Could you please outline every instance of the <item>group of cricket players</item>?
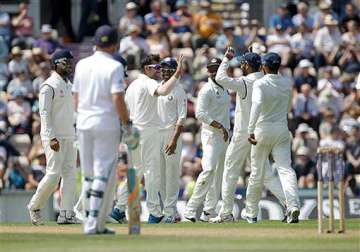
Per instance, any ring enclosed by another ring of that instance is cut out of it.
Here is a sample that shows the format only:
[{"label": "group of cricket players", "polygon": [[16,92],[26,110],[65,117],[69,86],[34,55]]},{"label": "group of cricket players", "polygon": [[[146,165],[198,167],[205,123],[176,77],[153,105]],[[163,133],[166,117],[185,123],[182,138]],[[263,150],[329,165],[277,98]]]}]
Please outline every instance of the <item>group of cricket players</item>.
[{"label": "group of cricket players", "polygon": [[[187,97],[178,80],[182,73],[183,57],[160,59],[158,55],[148,55],[141,61],[141,74],[125,89],[124,81],[126,77],[125,62],[118,54],[118,37],[116,29],[106,25],[98,28],[94,37],[94,54],[77,62],[72,85],[68,79],[73,72],[73,57],[70,51],[65,49],[55,52],[52,57],[53,70],[51,75],[41,86],[39,96],[41,124],[41,137],[47,160],[46,174],[40,183],[28,206],[31,222],[35,225],[43,225],[41,210],[61,180],[61,208],[57,224],[75,224],[79,221],[74,211],[75,197],[75,171],[77,152],[74,143],[76,134],[79,145],[79,155],[82,172],[82,192],[79,198],[84,234],[115,234],[104,225],[109,217],[120,223],[125,223],[128,193],[126,184],[120,186],[116,203],[113,208],[119,147],[120,142],[125,143],[139,178],[145,178],[146,204],[149,212],[148,223],[175,223],[181,220],[176,206],[179,192],[180,178],[181,133],[187,114]],[[207,64],[208,80],[198,93],[195,116],[202,124],[201,135],[202,155],[202,171],[198,177],[193,193],[187,204],[183,219],[195,223],[201,210],[199,220],[212,223],[234,222],[233,209],[236,184],[243,171],[246,160],[250,159],[251,171],[246,192],[246,206],[241,213],[241,217],[251,223],[256,223],[263,184],[276,197],[286,210],[284,222],[297,224],[300,208],[296,176],[291,166],[291,135],[287,126],[287,115],[291,105],[291,83],[277,73],[282,62],[280,56],[274,53],[268,53],[261,56],[252,52],[245,53],[239,60],[243,76],[235,78],[228,76],[228,67],[234,56],[234,50],[229,47],[223,59],[213,58]],[[230,133],[230,99],[229,90],[236,92],[235,122],[232,137]],[[76,132],[74,126],[74,114],[76,118]],[[217,208],[219,201],[222,208]]]}]

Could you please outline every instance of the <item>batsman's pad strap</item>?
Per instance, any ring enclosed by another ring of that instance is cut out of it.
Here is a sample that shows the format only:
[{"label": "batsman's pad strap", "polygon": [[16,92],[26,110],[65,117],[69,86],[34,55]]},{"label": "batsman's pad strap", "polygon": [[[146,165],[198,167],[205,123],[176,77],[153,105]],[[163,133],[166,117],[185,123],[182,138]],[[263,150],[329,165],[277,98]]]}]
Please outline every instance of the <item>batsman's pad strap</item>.
[{"label": "batsman's pad strap", "polygon": [[88,217],[90,213],[87,209],[85,212],[85,216]]},{"label": "batsman's pad strap", "polygon": [[99,180],[105,182],[105,184],[108,180],[108,178],[100,176],[96,176],[92,179],[97,180]]},{"label": "batsman's pad strap", "polygon": [[85,194],[86,198],[90,198],[91,194],[91,189],[90,189],[88,190],[87,190]]},{"label": "batsman's pad strap", "polygon": [[92,182],[94,179],[91,177],[84,177],[84,180],[87,182]]},{"label": "batsman's pad strap", "polygon": [[94,190],[90,190],[90,196],[93,196],[99,198],[103,198],[104,192],[102,191]]},{"label": "batsman's pad strap", "polygon": [[94,217],[98,217],[99,211],[97,210],[90,210],[89,212],[89,216]]}]

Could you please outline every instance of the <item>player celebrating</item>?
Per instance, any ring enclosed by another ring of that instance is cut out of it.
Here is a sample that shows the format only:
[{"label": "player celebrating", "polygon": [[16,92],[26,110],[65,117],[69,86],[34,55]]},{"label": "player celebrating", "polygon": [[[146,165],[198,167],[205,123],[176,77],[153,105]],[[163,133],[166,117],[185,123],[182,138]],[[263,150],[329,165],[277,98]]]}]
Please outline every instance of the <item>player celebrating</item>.
[{"label": "player celebrating", "polygon": [[[237,92],[236,101],[235,118],[234,133],[226,152],[225,161],[225,165],[222,184],[222,198],[223,204],[218,216],[209,221],[215,223],[234,221],[232,213],[234,202],[234,196],[236,187],[236,183],[241,173],[247,158],[250,156],[251,145],[247,140],[247,129],[250,115],[252,90],[254,81],[263,77],[263,75],[260,71],[261,63],[261,58],[258,54],[250,52],[243,55],[240,59],[240,66],[244,76],[237,78],[230,78],[226,73],[229,66],[229,62],[234,56],[234,52],[232,48],[228,48],[224,58],[217,72],[216,81],[225,88],[233,90]],[[270,167],[266,168],[265,173],[264,184],[279,200],[284,206],[285,202],[285,197],[278,176],[272,175]]]},{"label": "player celebrating", "polygon": [[77,119],[77,125],[79,137],[81,166],[84,179],[82,189],[85,194],[84,205],[85,216],[84,223],[84,232],[87,234],[114,234],[115,232],[105,227],[105,223],[110,205],[112,203],[115,183],[115,167],[117,162],[118,152],[118,148],[120,141],[120,119],[122,123],[127,136],[132,136],[132,127],[128,115],[126,106],[124,100],[124,85],[123,66],[117,61],[113,59],[112,55],[117,49],[118,38],[116,29],[106,25],[97,28],[94,39],[96,47],[94,54],[78,62],[75,72],[73,89],[75,102],[78,114]]},{"label": "player celebrating", "polygon": [[291,156],[290,147],[291,135],[288,129],[287,118],[288,111],[291,107],[291,96],[292,88],[287,79],[277,73],[281,63],[281,59],[279,55],[275,53],[269,53],[262,57],[262,66],[265,76],[254,83],[252,98],[252,104],[248,129],[249,141],[253,145],[251,151],[251,173],[249,179],[246,197],[246,209],[242,213],[242,217],[246,219],[249,223],[256,223],[259,209],[258,204],[260,200],[265,171],[268,167],[266,165],[270,153],[272,154],[280,179],[283,190],[285,195],[288,214],[287,219],[287,223],[298,223],[299,209],[300,206],[298,192],[296,175],[294,171],[291,167]]},{"label": "player celebrating", "polygon": [[204,208],[200,220],[207,221],[211,218],[216,216],[215,209],[220,196],[220,192],[225,154],[228,143],[230,124],[229,110],[230,102],[230,97],[227,90],[215,81],[216,73],[221,62],[219,58],[214,58],[209,62],[207,66],[209,77],[208,82],[203,86],[198,95],[196,110],[196,118],[202,122],[201,140],[203,152],[202,163],[202,171],[197,179],[194,191],[186,207],[184,217],[192,222],[196,222],[196,211],[205,200]]},{"label": "player celebrating", "polygon": [[75,130],[73,124],[73,120],[74,110],[72,101],[71,84],[68,79],[73,70],[72,62],[73,56],[69,50],[58,50],[52,57],[52,61],[54,69],[49,78],[40,86],[39,101],[39,109],[41,121],[41,138],[47,161],[46,174],[39,184],[37,189],[28,206],[31,222],[35,225],[42,225],[41,210],[48,199],[58,184],[60,177],[62,178],[62,188],[61,207],[60,214],[57,221],[58,224],[71,224],[76,223],[75,215],[73,211],[72,212],[75,198],[76,184],[75,168],[76,164],[76,149],[74,148]]},{"label": "player celebrating", "polygon": [[[187,112],[187,100],[186,95],[182,87],[177,85],[167,96],[162,96],[158,98],[158,111],[161,123],[160,128],[160,169],[161,187],[160,194],[163,202],[165,221],[167,223],[175,223],[178,219],[176,218],[177,210],[176,205],[179,192],[180,181],[179,179],[181,170],[180,169],[180,161],[182,145],[181,141],[179,138],[183,128],[183,124],[186,118]],[[177,63],[175,59],[169,58],[165,58],[160,63],[161,67],[162,83],[170,79],[175,72],[177,67]]]},{"label": "player celebrating", "polygon": [[[130,113],[130,117],[135,127],[139,130],[140,136],[139,146],[136,150],[132,151],[133,165],[137,171],[138,176],[144,175],[145,179],[146,198],[148,210],[150,214],[148,220],[150,224],[159,223],[164,217],[162,213],[159,196],[160,186],[160,171],[159,167],[160,159],[160,138],[159,134],[160,120],[157,109],[158,96],[166,96],[172,91],[181,75],[183,56],[179,57],[177,69],[171,77],[161,85],[157,81],[160,77],[160,60],[159,55],[148,55],[142,62],[141,66],[143,73],[135,80],[130,84],[127,90],[125,99]],[[117,204],[112,212],[111,217],[121,223],[125,218],[125,209],[127,201],[127,187],[123,185]]]}]

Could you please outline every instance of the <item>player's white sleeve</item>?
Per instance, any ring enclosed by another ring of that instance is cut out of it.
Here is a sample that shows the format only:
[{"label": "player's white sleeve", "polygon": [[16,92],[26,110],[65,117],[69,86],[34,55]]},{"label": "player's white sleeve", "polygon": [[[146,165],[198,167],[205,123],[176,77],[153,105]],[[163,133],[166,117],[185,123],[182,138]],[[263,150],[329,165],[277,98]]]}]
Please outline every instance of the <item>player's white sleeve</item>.
[{"label": "player's white sleeve", "polygon": [[201,89],[198,95],[196,107],[195,115],[198,120],[209,125],[214,121],[209,115],[207,111],[208,111],[209,108],[210,98],[206,91],[203,89]]},{"label": "player's white sleeve", "polygon": [[155,96],[155,94],[157,90],[161,85],[161,84],[154,80],[150,79],[148,79],[145,84],[148,91],[151,96]]},{"label": "player's white sleeve", "polygon": [[72,91],[73,93],[77,93],[79,92],[80,76],[79,77],[80,73],[79,75],[78,65],[80,64],[77,64],[75,68],[75,71],[73,80]]},{"label": "player's white sleeve", "polygon": [[51,119],[52,104],[54,96],[54,92],[53,88],[46,84],[41,87],[39,95],[39,112],[41,121],[42,133],[43,136],[49,139],[52,139],[56,137]]},{"label": "player's white sleeve", "polygon": [[111,76],[111,94],[117,93],[124,92],[125,88],[124,81],[124,70],[122,65],[120,63],[119,66],[115,68]]},{"label": "player's white sleeve", "polygon": [[187,98],[184,90],[180,87],[179,89],[178,87],[177,104],[177,109],[178,119],[176,124],[179,125],[183,125],[186,119],[187,115]]},{"label": "player's white sleeve", "polygon": [[216,78],[215,77],[216,82],[223,86],[224,88],[233,90],[239,93],[240,96],[243,97],[247,95],[247,89],[246,84],[244,78],[240,77],[241,78],[233,78],[228,76],[227,71],[227,70],[229,66],[229,61],[225,56],[217,71]]},{"label": "player's white sleeve", "polygon": [[257,121],[261,111],[262,99],[263,99],[262,94],[262,92],[260,86],[255,82],[253,87],[252,100],[252,104],[251,108],[249,124],[248,129],[248,133],[250,134],[254,133],[255,128],[256,124]]}]

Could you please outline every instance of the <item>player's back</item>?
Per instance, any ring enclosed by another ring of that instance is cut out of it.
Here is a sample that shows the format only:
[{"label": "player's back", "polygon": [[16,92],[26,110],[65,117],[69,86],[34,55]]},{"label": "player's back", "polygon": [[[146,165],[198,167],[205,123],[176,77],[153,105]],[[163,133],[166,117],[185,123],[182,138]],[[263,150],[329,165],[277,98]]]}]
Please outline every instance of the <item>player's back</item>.
[{"label": "player's back", "polygon": [[140,74],[140,76],[130,84],[126,92],[125,100],[130,113],[130,118],[135,126],[141,130],[148,128],[158,128],[160,124],[160,120],[157,111],[157,101],[158,97],[154,94],[159,84],[156,80],[150,78],[143,74]]},{"label": "player's back", "polygon": [[292,89],[291,84],[288,79],[276,74],[267,74],[262,78],[254,82],[254,89],[256,84],[261,89],[262,101],[263,101],[259,118],[256,125],[259,126],[282,127],[280,128],[287,127],[287,116],[290,104],[291,104],[291,95]]},{"label": "player's back", "polygon": [[120,128],[119,119],[114,105],[112,101],[112,93],[121,92],[124,90],[123,83],[123,68],[121,64],[113,59],[111,55],[103,52],[97,51],[92,55],[78,62],[75,70],[74,83],[74,92],[78,92],[78,114],[77,127],[84,130],[89,129],[115,130]]}]

